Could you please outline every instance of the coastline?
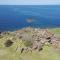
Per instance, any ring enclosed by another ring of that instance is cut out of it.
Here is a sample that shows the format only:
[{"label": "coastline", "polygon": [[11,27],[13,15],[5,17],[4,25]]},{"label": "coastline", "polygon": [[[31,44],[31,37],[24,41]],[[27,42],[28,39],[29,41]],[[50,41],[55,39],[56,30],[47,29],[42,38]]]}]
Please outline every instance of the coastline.
[{"label": "coastline", "polygon": [[0,60],[60,60],[60,5],[34,5],[36,6],[32,5],[0,5]]},{"label": "coastline", "polygon": [[[60,60],[60,34],[57,33],[60,32],[60,28],[56,28],[55,30],[55,28],[51,29],[46,29],[34,28],[28,27],[26,28],[21,29],[14,31],[8,31],[0,33],[0,59],[3,60],[1,59],[6,60],[10,60],[8,59],[14,60],[12,59],[17,60],[15,59],[20,60],[20,59],[23,60],[21,59],[26,60],[24,59],[28,60],[26,59],[36,60],[40,60],[38,59],[46,60],[44,59],[48,60],[49,59],[54,60],[58,60],[55,58],[59,58]],[[1,57],[4,56],[5,56],[5,58]],[[7,58],[8,57],[10,58]]]},{"label": "coastline", "polygon": [[49,31],[56,34],[60,34],[60,28],[55,27],[57,28],[40,28],[30,27],[26,27],[24,28],[12,30],[10,30],[6,31],[8,30],[2,31],[0,31],[1,32],[9,32],[7,31],[12,32],[24,29],[28,28],[39,29],[45,29],[43,30],[48,29],[48,31]]}]

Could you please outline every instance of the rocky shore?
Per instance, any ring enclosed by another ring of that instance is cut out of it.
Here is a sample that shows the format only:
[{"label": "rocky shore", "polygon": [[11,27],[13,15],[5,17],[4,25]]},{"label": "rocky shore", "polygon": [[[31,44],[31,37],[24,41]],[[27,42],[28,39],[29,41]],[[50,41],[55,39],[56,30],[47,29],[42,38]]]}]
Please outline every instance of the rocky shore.
[{"label": "rocky shore", "polygon": [[8,48],[12,46],[16,43],[18,43],[16,42],[20,43],[15,45],[15,50],[21,52],[21,53],[26,52],[39,51],[43,50],[43,48],[45,45],[49,46],[50,45],[56,48],[56,49],[60,49],[60,35],[56,36],[55,34],[50,32],[48,29],[44,29],[34,28],[29,27],[27,28],[23,28],[23,29],[12,32],[8,31],[9,32],[0,32],[0,42],[1,44],[0,45],[4,47],[7,47]]}]

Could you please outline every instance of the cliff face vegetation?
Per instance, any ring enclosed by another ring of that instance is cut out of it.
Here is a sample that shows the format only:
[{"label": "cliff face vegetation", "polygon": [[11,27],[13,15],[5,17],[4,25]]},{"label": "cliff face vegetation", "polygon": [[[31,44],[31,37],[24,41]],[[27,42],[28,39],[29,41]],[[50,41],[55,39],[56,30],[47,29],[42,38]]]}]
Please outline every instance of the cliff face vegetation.
[{"label": "cliff face vegetation", "polygon": [[60,34],[56,34],[51,32],[51,30],[47,29],[32,28],[23,28],[23,29],[12,32],[8,31],[9,32],[0,32],[0,59],[3,60],[29,60],[27,59],[34,60],[41,60],[39,59],[44,60],[60,60],[60,56],[59,58],[60,54],[59,52],[60,50]]}]

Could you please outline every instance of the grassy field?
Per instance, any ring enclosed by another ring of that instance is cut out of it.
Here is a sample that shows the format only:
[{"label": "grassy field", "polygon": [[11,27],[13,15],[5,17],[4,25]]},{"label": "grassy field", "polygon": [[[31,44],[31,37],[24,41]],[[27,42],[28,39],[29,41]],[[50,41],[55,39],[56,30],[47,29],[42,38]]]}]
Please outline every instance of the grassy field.
[{"label": "grassy field", "polygon": [[43,50],[40,52],[36,52],[30,53],[23,55],[25,54],[22,54],[23,60],[29,60],[27,59],[32,60],[60,60],[60,55],[55,51],[54,50],[52,47],[45,46]]},{"label": "grassy field", "polygon": [[52,28],[47,30],[49,30],[49,31],[55,34],[60,34],[60,28]]},{"label": "grassy field", "polygon": [[[34,51],[31,53],[32,52],[24,53],[21,54],[20,51],[16,51],[17,45],[19,48],[21,44],[23,46],[25,45],[21,42],[23,41],[17,40],[16,40],[14,44],[10,47],[6,47],[4,46],[4,42],[7,40],[5,39],[11,37],[9,36],[10,37],[5,37],[1,39],[0,40],[0,60],[60,60],[60,52],[56,51],[52,46],[44,46],[42,51],[38,52],[39,51]],[[49,31],[56,34],[60,34],[60,28],[55,28],[57,29],[49,29]]]},{"label": "grassy field", "polygon": [[6,48],[4,48],[0,49],[0,60],[60,60],[60,53],[59,53],[52,48],[53,47],[44,46],[44,49],[43,50],[39,52],[37,51],[33,51],[32,53],[30,52],[26,53],[22,53],[22,54],[14,49],[14,47]]}]

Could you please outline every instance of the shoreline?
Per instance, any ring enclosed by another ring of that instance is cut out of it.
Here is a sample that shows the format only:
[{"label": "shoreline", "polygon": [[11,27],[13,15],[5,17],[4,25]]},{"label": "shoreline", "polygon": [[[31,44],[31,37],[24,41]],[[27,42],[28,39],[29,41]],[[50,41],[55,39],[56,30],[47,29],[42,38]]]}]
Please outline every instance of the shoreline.
[{"label": "shoreline", "polygon": [[33,29],[41,29],[45,30],[46,29],[50,31],[51,32],[55,32],[53,33],[58,32],[60,33],[60,30],[59,32],[60,28],[56,27],[57,28],[41,28],[37,27],[39,28],[31,27],[25,27],[23,28],[14,30],[10,30],[0,31],[1,32],[12,32],[24,29],[32,28]]},{"label": "shoreline", "polygon": [[[3,56],[8,56],[10,59],[10,57],[14,58],[14,59],[15,60],[15,59],[16,58],[20,58],[20,56],[22,56],[22,60],[26,55],[26,59],[28,55],[30,59],[32,56],[35,56],[32,60],[34,59],[35,60],[34,58],[36,57],[36,60],[37,60],[38,55],[40,60],[41,57],[42,59],[43,60],[46,60],[44,59],[43,58],[43,56],[48,60],[48,56],[50,58],[52,58],[52,60],[56,57],[54,57],[52,56],[53,54],[55,56],[55,53],[57,58],[59,56],[60,58],[60,55],[56,55],[59,54],[60,54],[60,53],[57,53],[59,51],[60,52],[60,34],[56,35],[54,35],[56,34],[49,31],[49,29],[42,29],[27,27],[29,28],[25,28],[15,31],[11,31],[13,32],[9,31],[0,33],[0,53],[2,49],[2,52]],[[51,56],[51,53],[52,51],[52,55]],[[48,55],[47,56],[47,57],[44,56]],[[2,58],[1,54],[0,55]],[[54,32],[54,30],[52,31]],[[5,53],[7,54],[4,54]]]}]

